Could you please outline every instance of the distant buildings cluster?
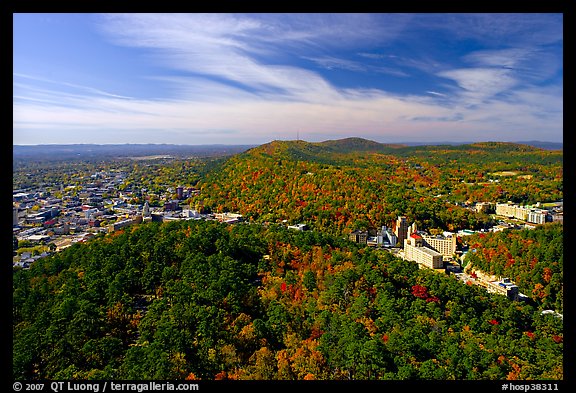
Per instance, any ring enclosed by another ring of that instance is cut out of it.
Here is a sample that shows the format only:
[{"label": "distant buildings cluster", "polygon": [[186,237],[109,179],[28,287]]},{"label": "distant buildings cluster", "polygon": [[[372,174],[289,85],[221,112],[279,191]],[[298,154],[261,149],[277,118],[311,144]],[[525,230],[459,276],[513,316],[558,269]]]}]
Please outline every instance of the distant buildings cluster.
[{"label": "distant buildings cluster", "polygon": [[409,225],[405,216],[399,216],[395,223],[394,229],[383,226],[377,232],[376,236],[369,236],[369,232],[364,230],[358,230],[354,231],[349,234],[349,239],[355,242],[377,247],[399,247],[403,249],[403,255],[404,259],[411,260],[430,268],[442,268],[444,260],[450,260],[454,255],[456,251],[456,235],[449,232],[444,232],[443,235],[430,235],[423,231],[418,231],[415,223]]},{"label": "distant buildings cluster", "polygon": [[364,230],[355,230],[349,234],[349,239],[355,242],[363,244],[367,244],[369,246],[393,247],[397,245],[398,239],[396,235],[392,229],[385,226],[382,226],[380,230],[377,231],[376,236],[370,236],[368,231]]},{"label": "distant buildings cluster", "polygon": [[495,209],[497,215],[505,216],[506,217],[519,219],[530,223],[541,224],[548,222],[554,221],[554,217],[556,215],[547,210],[536,207],[528,206],[520,206],[509,202],[507,203],[497,203]]},{"label": "distant buildings cluster", "polygon": [[[393,229],[384,226],[377,232],[377,236],[370,236],[368,231],[358,230],[349,233],[349,240],[370,246],[396,247],[397,255],[407,261],[414,261],[420,266],[442,272],[453,273],[460,279],[483,287],[489,292],[503,295],[512,300],[521,301],[527,298],[524,294],[520,293],[516,284],[508,278],[503,278],[496,280],[474,275],[470,276],[461,272],[461,267],[452,262],[455,256],[462,251],[457,251],[457,235],[466,236],[475,233],[475,231],[465,229],[455,233],[445,232],[441,235],[431,235],[424,231],[419,231],[415,222],[410,225],[405,216],[399,216],[396,221]],[[496,204],[496,213],[502,216],[511,217],[537,224],[551,221],[562,220],[554,217],[562,216],[562,201],[553,205],[552,211],[531,207],[520,207],[510,203],[502,204]],[[515,227],[517,226],[501,222],[490,230],[496,231]],[[489,203],[483,203],[476,207],[480,211],[493,210]]]}]

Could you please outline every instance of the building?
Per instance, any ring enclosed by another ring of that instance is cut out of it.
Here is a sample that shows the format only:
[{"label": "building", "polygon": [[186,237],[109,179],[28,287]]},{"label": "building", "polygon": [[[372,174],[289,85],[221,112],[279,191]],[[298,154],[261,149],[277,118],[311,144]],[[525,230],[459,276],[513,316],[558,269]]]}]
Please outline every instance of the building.
[{"label": "building", "polygon": [[182,216],[186,218],[201,218],[201,214],[196,210],[192,209],[184,209],[182,212]]},{"label": "building", "polygon": [[528,212],[526,221],[531,223],[540,224],[544,224],[546,221],[550,221],[548,212],[545,210],[537,209],[533,209]]},{"label": "building", "polygon": [[424,245],[422,237],[416,233],[410,233],[407,239],[404,240],[404,259],[417,262],[419,264],[432,269],[438,269],[443,268],[443,255],[434,250],[425,246]]},{"label": "building", "polygon": [[457,246],[457,237],[451,234],[447,236],[443,235],[429,236],[431,235],[422,235],[424,245],[435,250],[443,255],[445,259],[450,258],[455,254]]},{"label": "building", "polygon": [[179,205],[177,200],[173,200],[171,201],[167,201],[165,202],[163,207],[164,209],[164,211],[174,211],[179,210]]},{"label": "building", "polygon": [[510,218],[514,218],[526,221],[530,209],[509,203],[496,203],[496,214],[498,215],[505,216]]},{"label": "building", "polygon": [[152,214],[150,214],[150,209],[148,201],[145,201],[142,212],[142,217],[148,217]]},{"label": "building", "polygon": [[33,242],[45,243],[51,240],[50,236],[38,234],[35,234],[30,236],[27,239]]},{"label": "building", "polygon": [[373,247],[377,247],[379,245],[378,241],[378,237],[376,236],[368,236],[366,242],[367,246]]},{"label": "building", "polygon": [[504,278],[500,281],[488,281],[486,284],[486,291],[493,293],[497,293],[506,296],[512,300],[518,300],[519,296],[519,291],[517,285],[511,282],[509,278]]},{"label": "building", "polygon": [[61,226],[55,227],[53,229],[54,234],[59,235],[66,235],[70,233],[70,225],[67,223],[63,223]]},{"label": "building", "polygon": [[19,202],[24,201],[30,199],[31,195],[31,194],[26,193],[22,192],[17,192],[19,193],[13,193],[13,202]]},{"label": "building", "polygon": [[229,224],[233,224],[242,221],[243,216],[241,214],[233,213],[225,212],[227,213],[217,213],[215,214],[215,218],[220,222],[228,223]]},{"label": "building", "polygon": [[475,205],[474,210],[478,213],[487,213],[492,210],[493,204],[492,204],[488,202],[477,202]]},{"label": "building", "polygon": [[128,219],[120,221],[117,222],[109,225],[108,228],[108,232],[110,233],[115,231],[121,228],[137,223],[141,222],[142,218],[143,217],[136,217],[140,219],[141,220],[133,219]]},{"label": "building", "polygon": [[408,224],[406,218],[407,217],[401,216],[397,218],[395,229],[395,234],[397,238],[397,243],[400,244],[400,248],[404,245],[404,241],[407,237],[408,228]]},{"label": "building", "polygon": [[491,232],[498,232],[513,228],[513,226],[506,224],[499,224],[495,226],[494,226],[491,228],[490,229]]},{"label": "building", "polygon": [[24,223],[27,224],[35,225],[36,224],[43,224],[46,220],[46,219],[41,213],[39,214],[30,214],[25,217]]},{"label": "building", "polygon": [[363,244],[367,244],[368,236],[368,232],[364,230],[355,230],[349,234],[349,239],[357,243]]},{"label": "building", "polygon": [[377,244],[380,245],[389,246],[393,247],[396,246],[398,240],[396,236],[393,231],[385,226],[382,226],[381,231],[380,229],[377,233]]},{"label": "building", "polygon": [[98,219],[92,219],[94,220],[89,220],[88,224],[90,227],[99,228],[101,223],[102,222]]},{"label": "building", "polygon": [[180,200],[183,198],[183,190],[184,190],[182,186],[178,186],[176,189],[177,198]]},{"label": "building", "polygon": [[93,217],[99,210],[95,208],[90,208],[86,209],[85,210],[83,206],[84,215],[86,219],[89,219]]}]

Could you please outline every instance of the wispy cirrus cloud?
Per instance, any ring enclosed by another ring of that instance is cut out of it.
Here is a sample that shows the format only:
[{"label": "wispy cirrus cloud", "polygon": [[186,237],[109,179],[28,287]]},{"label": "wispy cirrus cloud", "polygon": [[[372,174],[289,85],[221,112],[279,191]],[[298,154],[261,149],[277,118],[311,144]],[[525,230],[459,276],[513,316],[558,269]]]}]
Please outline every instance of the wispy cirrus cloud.
[{"label": "wispy cirrus cloud", "polygon": [[398,68],[388,67],[379,65],[367,64],[357,61],[329,56],[324,56],[322,57],[305,57],[303,58],[313,62],[322,68],[330,70],[339,69],[355,72],[362,72],[386,74],[398,77],[409,77],[409,74]]},{"label": "wispy cirrus cloud", "polygon": [[[378,24],[370,14],[336,15],[309,14],[297,15],[288,22],[276,15],[268,15],[258,20],[252,16],[217,14],[113,14],[104,16],[103,28],[115,42],[125,45],[158,49],[158,59],[166,65],[196,75],[217,78],[244,86],[258,92],[278,91],[287,96],[303,97],[314,88],[326,92],[330,89],[324,80],[315,73],[305,69],[286,65],[270,64],[260,60],[264,57],[272,61],[294,51],[298,53],[312,51],[320,45],[334,45],[335,39],[339,46],[353,45],[360,40],[374,40],[372,34],[377,33],[379,37],[393,37],[404,23],[396,21],[384,27]],[[356,64],[328,57],[312,59],[325,67],[338,67],[358,71],[362,68]],[[356,23],[363,23],[364,29],[347,30]]]},{"label": "wispy cirrus cloud", "polygon": [[467,105],[475,105],[482,104],[485,100],[490,99],[499,94],[508,90],[519,83],[513,76],[509,70],[502,69],[480,68],[461,68],[438,73],[439,76],[455,81],[462,91],[458,93],[459,97],[464,98]]},{"label": "wispy cirrus cloud", "polygon": [[[63,81],[57,81],[50,79],[41,77],[18,73],[13,73],[13,78],[22,80],[26,80],[31,81],[40,82],[45,85],[58,85],[62,87],[69,88],[69,90],[78,92],[78,94],[90,94],[117,98],[130,99],[131,97],[125,96],[104,91],[93,87],[80,85],[67,82]],[[14,82],[15,86],[26,87],[31,90],[42,91],[46,92],[55,90],[45,90],[29,85],[21,84],[23,83]]]}]

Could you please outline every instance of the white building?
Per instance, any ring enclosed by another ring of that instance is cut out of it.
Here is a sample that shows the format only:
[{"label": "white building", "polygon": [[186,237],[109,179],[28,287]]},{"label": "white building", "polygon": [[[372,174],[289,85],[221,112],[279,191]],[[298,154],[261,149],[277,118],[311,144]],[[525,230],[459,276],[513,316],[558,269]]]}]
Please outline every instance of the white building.
[{"label": "white building", "polygon": [[236,223],[242,220],[243,216],[240,214],[234,213],[230,213],[226,212],[228,213],[217,213],[215,214],[215,218],[220,222],[228,223],[231,224]]},{"label": "white building", "polygon": [[423,266],[434,269],[441,268],[443,267],[443,255],[440,253],[426,246],[422,236],[417,233],[417,228],[415,222],[407,229],[407,237],[404,241],[404,259],[414,261]]},{"label": "white building", "polygon": [[514,218],[526,221],[530,209],[509,203],[496,203],[496,214],[499,215],[505,216],[510,218]]},{"label": "white building", "polygon": [[393,247],[397,245],[398,239],[397,237],[394,233],[391,228],[387,228],[386,226],[382,226],[381,230],[378,231],[377,236],[377,244],[380,245],[384,245]]},{"label": "white building", "polygon": [[409,235],[407,239],[404,242],[404,259],[417,262],[417,263],[429,268],[436,269],[443,267],[443,255],[436,251],[423,245],[423,240],[421,236],[415,233]]},{"label": "white building", "polygon": [[455,254],[457,245],[457,239],[455,235],[447,235],[449,236],[441,235],[434,236],[426,235],[422,235],[424,245],[429,247],[440,253],[445,257],[451,258]]},{"label": "white building", "polygon": [[532,223],[539,224],[543,224],[547,221],[548,212],[544,210],[537,209],[533,209],[528,213],[526,221]]}]

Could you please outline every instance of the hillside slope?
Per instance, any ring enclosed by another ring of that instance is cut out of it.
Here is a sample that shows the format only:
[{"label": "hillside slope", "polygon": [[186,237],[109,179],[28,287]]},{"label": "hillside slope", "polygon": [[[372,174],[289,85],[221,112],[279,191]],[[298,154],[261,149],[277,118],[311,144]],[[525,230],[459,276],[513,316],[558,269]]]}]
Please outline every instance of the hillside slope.
[{"label": "hillside slope", "polygon": [[490,294],[476,286],[468,286],[448,276],[418,268],[416,263],[399,260],[389,253],[364,248],[341,239],[314,232],[300,232],[274,226],[221,224],[205,221],[178,221],[167,223],[146,223],[77,245],[35,263],[30,270],[15,270],[13,284],[13,377],[17,380],[89,380],[268,379],[385,380],[423,379],[442,380],[563,379],[563,334],[561,321],[550,315],[543,315],[527,304],[511,302],[503,296]]},{"label": "hillside slope", "polygon": [[[315,143],[300,141],[273,141],[232,157],[213,170],[199,184],[203,193],[192,202],[201,201],[205,207],[214,211],[238,211],[251,219],[272,222],[305,222],[319,229],[340,233],[356,229],[371,229],[390,224],[401,214],[425,226],[453,230],[460,228],[480,228],[486,223],[487,218],[455,204],[470,201],[504,202],[509,200],[521,203],[553,201],[562,198],[562,152],[547,151],[524,145],[491,142],[457,146],[410,146],[386,145],[357,138]],[[509,171],[513,175],[501,176],[500,171]]]}]

